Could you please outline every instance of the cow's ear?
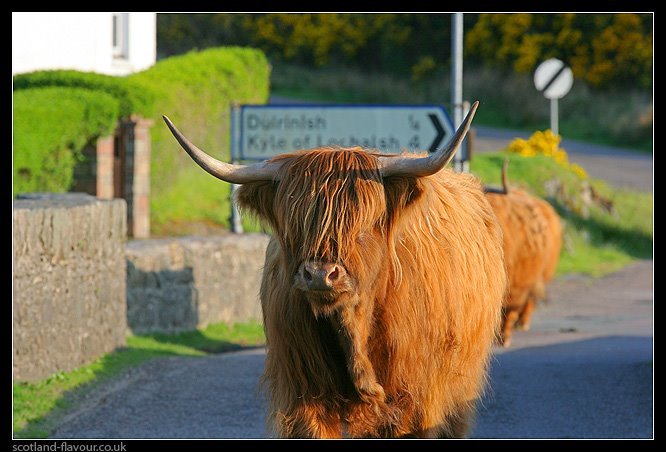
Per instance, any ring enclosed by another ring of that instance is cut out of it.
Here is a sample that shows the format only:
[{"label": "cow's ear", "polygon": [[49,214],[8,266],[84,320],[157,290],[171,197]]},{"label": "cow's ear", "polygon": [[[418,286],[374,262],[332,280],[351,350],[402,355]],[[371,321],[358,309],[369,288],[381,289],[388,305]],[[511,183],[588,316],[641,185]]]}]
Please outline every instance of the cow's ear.
[{"label": "cow's ear", "polygon": [[258,181],[241,185],[235,193],[235,198],[238,205],[242,210],[247,211],[263,222],[267,223],[270,227],[274,228],[276,223],[274,211],[274,201],[276,189],[276,183],[272,181]]},{"label": "cow's ear", "polygon": [[384,184],[386,199],[388,218],[390,224],[395,224],[399,219],[409,212],[411,207],[423,194],[423,189],[419,178],[411,176],[392,176],[384,179]]}]

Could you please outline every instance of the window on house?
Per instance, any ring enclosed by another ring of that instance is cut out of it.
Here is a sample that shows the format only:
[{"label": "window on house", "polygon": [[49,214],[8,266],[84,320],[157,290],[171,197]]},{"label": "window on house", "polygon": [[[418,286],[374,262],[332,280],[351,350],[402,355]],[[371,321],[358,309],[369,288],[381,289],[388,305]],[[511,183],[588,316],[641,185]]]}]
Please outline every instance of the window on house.
[{"label": "window on house", "polygon": [[128,49],[129,37],[129,13],[114,13],[112,16],[112,37],[113,57],[115,58],[128,59],[129,55]]}]

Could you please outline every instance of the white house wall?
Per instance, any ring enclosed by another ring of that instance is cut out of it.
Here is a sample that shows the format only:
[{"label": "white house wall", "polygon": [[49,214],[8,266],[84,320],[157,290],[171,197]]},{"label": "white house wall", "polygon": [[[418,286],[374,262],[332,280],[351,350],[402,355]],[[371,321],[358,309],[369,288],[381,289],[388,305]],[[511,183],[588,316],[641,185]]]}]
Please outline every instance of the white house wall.
[{"label": "white house wall", "polygon": [[129,51],[130,61],[133,68],[133,72],[145,69],[155,64],[156,58],[156,13],[136,12],[129,14],[130,39],[129,46]]},{"label": "white house wall", "polygon": [[113,57],[112,46],[112,12],[12,12],[12,73],[14,74],[46,69],[72,69],[116,75],[124,75],[148,68],[156,62],[156,13],[129,13],[129,52],[127,60],[123,61]]}]

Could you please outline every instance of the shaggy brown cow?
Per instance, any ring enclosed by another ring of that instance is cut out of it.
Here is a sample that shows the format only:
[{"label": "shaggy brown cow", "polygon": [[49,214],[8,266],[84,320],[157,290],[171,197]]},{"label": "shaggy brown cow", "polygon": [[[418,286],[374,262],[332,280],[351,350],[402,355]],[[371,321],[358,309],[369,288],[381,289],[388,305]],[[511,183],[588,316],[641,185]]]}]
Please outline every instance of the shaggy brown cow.
[{"label": "shaggy brown cow", "polygon": [[545,297],[545,286],[554,276],[560,253],[562,241],[562,231],[559,216],[548,202],[532,195],[521,189],[509,189],[506,180],[506,160],[502,169],[503,188],[499,190],[491,187],[485,187],[487,197],[503,230],[503,246],[509,285],[508,294],[503,307],[503,319],[499,342],[506,347],[510,346],[513,327],[529,330],[532,315],[538,300]]},{"label": "shaggy brown cow", "polygon": [[388,156],[358,148],[308,150],[281,155],[265,162],[240,167],[217,161],[192,145],[165,117],[166,122],[184,149],[208,172],[228,182],[243,184],[237,193],[237,202],[271,226],[273,236],[268,246],[260,294],[267,345],[264,385],[268,393],[271,425],[279,437],[464,437],[476,403],[484,387],[491,348],[499,325],[506,283],[500,230],[478,180],[472,176],[441,169],[449,162],[470,126],[476,103],[447,148],[429,156]]}]

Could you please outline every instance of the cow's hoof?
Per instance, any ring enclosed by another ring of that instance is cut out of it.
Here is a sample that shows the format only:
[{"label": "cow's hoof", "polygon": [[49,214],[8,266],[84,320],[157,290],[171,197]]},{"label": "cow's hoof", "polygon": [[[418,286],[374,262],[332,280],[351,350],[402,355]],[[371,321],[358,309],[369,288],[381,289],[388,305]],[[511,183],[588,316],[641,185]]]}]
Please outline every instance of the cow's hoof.
[{"label": "cow's hoof", "polygon": [[518,324],[516,325],[516,329],[522,331],[529,331],[531,325],[528,323],[526,324]]},{"label": "cow's hoof", "polygon": [[502,337],[498,338],[498,345],[503,346],[501,347],[507,348],[511,345],[511,341],[512,341],[511,337]]}]

